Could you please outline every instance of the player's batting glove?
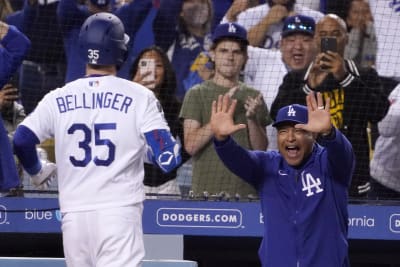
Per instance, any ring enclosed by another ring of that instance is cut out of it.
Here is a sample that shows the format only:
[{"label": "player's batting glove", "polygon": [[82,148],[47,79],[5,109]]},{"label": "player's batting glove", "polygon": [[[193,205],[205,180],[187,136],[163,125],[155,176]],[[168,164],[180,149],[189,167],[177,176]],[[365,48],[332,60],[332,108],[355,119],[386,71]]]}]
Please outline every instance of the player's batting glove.
[{"label": "player's batting glove", "polygon": [[48,161],[41,161],[42,165],[42,167],[40,171],[35,175],[31,176],[31,180],[34,185],[40,190],[46,190],[50,185],[57,175],[57,169],[56,164]]}]

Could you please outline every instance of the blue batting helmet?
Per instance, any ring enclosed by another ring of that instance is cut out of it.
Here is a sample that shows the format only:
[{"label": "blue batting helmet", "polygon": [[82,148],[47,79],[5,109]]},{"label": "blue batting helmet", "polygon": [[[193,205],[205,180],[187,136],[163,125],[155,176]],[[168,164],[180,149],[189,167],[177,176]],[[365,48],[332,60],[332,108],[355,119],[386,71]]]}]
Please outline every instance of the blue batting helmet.
[{"label": "blue batting helmet", "polygon": [[79,38],[79,47],[82,57],[88,64],[99,65],[114,65],[121,66],[126,59],[127,51],[127,45],[129,38],[125,33],[124,26],[118,17],[110,13],[104,12],[100,12],[88,17],[80,29]]}]

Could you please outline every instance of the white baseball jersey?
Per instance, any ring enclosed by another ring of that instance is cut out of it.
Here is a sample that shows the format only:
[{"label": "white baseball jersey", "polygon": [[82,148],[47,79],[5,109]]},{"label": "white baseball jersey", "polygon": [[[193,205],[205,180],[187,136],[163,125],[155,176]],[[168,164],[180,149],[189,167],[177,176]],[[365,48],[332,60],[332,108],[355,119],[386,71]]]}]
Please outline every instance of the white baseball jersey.
[{"label": "white baseball jersey", "polygon": [[[283,81],[284,77],[288,71],[282,60],[282,55],[280,50],[273,50],[248,46],[248,55],[249,57],[244,72],[244,77],[245,83],[261,92],[269,110],[270,110],[273,102],[278,94],[279,88]],[[277,130],[271,125],[266,126],[267,136],[269,141],[268,150],[277,150]]]},{"label": "white baseball jersey", "polygon": [[30,114],[22,124],[31,129],[41,141],[51,137],[55,137],[55,152],[58,171],[58,176],[60,207],[62,212],[79,211],[100,209],[131,205],[144,200],[144,191],[143,180],[144,174],[143,157],[146,147],[144,133],[157,129],[169,129],[162,112],[161,106],[151,91],[141,85],[113,76],[93,76],[76,80],[47,94],[39,104],[34,112]]},{"label": "white baseball jersey", "polygon": [[399,178],[400,170],[399,157],[398,157],[400,149],[400,127],[398,127],[400,120],[400,84],[389,94],[389,100],[391,105],[385,117],[378,123],[378,127],[380,135],[376,142],[373,157],[370,163],[370,173],[373,178],[383,185],[400,193],[400,182]]},{"label": "white baseball jersey", "polygon": [[[248,9],[242,12],[238,15],[237,22],[241,25],[247,30],[251,28],[261,21],[268,13],[270,9],[268,3],[260,5]],[[264,44],[264,48],[271,49],[275,49],[279,48],[279,43],[281,36],[281,32],[283,28],[283,22],[279,22],[281,23],[274,24],[270,26],[267,32],[266,39]],[[324,16],[324,14],[318,11],[302,6],[298,4],[294,4],[294,13],[308,16],[313,18],[316,22]],[[227,23],[228,21],[225,16],[220,23]]]},{"label": "white baseball jersey", "polygon": [[378,47],[376,59],[376,68],[379,75],[394,78],[400,82],[400,68],[398,67],[400,63],[400,45],[399,47],[400,39],[399,31],[400,25],[400,1],[394,0],[369,0],[369,3],[373,17],[374,17],[375,31],[377,38]]}]

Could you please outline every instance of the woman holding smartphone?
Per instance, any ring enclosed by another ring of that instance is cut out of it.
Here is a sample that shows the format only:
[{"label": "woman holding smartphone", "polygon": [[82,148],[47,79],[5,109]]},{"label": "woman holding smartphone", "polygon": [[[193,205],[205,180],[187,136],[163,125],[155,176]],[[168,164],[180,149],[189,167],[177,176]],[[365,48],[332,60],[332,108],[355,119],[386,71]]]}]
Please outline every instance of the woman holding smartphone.
[{"label": "woman holding smartphone", "polygon": [[[183,134],[182,125],[178,117],[181,105],[177,100],[175,94],[177,85],[175,73],[171,64],[167,56],[159,46],[152,46],[142,50],[134,61],[130,72],[132,81],[139,83],[153,91],[160,103],[172,134],[182,142],[183,138]],[[169,173],[164,173],[156,166],[151,164],[145,163],[145,175],[144,182],[147,196],[180,196],[180,190],[176,178],[177,174],[175,170]],[[184,150],[182,144],[182,162],[188,159],[188,155]]]}]

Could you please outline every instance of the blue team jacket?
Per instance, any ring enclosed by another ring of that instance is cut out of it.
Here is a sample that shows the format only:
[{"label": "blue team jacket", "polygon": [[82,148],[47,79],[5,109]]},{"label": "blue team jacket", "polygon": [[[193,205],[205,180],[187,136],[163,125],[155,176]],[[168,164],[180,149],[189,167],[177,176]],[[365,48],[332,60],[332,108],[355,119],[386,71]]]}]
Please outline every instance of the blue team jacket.
[{"label": "blue team jacket", "polygon": [[[7,33],[0,42],[0,91],[10,78],[17,70],[28,51],[31,45],[30,40],[15,27],[10,25]],[[0,146],[1,150],[0,157],[0,191],[6,191],[19,185],[19,179],[16,168],[11,146],[0,113]]]},{"label": "blue team jacket", "polygon": [[321,140],[320,145],[316,144],[310,157],[299,169],[289,166],[278,152],[248,151],[242,148],[231,138],[222,142],[214,141],[217,153],[226,166],[234,173],[251,184],[258,190],[261,201],[261,208],[264,219],[264,237],[258,253],[263,267],[336,267],[349,266],[347,237],[348,229],[348,213],[347,209],[348,195],[347,191],[350,183],[355,161],[351,143],[336,129],[336,137],[331,140]]},{"label": "blue team jacket", "polygon": [[21,64],[24,58],[28,52],[30,48],[31,44],[30,40],[15,27],[16,26],[9,25],[9,29],[8,32],[0,42],[0,90],[5,85]]}]

